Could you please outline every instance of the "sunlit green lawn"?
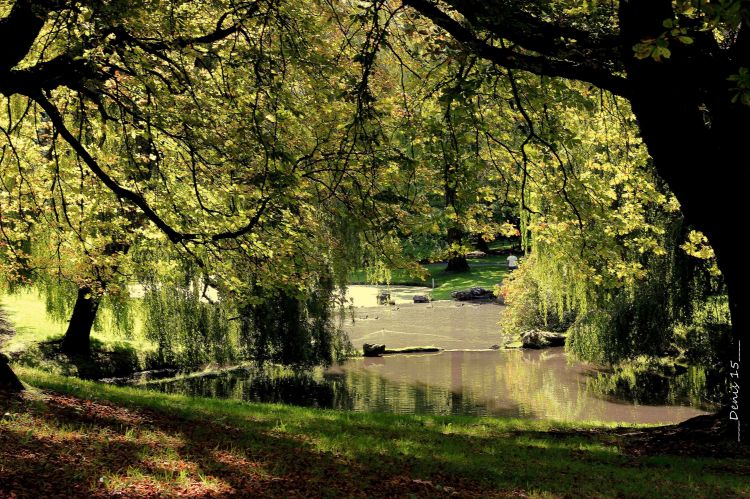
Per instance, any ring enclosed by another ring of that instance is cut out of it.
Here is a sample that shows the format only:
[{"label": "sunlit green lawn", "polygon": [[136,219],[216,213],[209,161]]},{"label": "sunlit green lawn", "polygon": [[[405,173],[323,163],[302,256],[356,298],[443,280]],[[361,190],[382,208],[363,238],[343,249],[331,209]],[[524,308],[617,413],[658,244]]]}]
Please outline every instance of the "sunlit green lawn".
[{"label": "sunlit green lawn", "polygon": [[14,325],[16,334],[8,339],[3,349],[8,352],[14,352],[24,350],[31,344],[64,334],[67,324],[52,320],[47,314],[45,304],[35,291],[19,291],[12,294],[5,294],[0,299],[0,306],[10,322]]},{"label": "sunlit green lawn", "polygon": [[[25,350],[33,344],[61,337],[67,328],[67,322],[54,320],[47,312],[45,303],[36,291],[32,289],[0,296],[0,306],[3,312],[14,326],[16,332],[14,336],[10,337],[3,346],[3,351],[11,353]],[[99,316],[92,331],[92,341],[97,342],[105,348],[112,346],[126,344],[141,353],[155,349],[155,345],[144,338],[142,333],[143,323],[139,309],[139,300],[133,300],[134,317],[132,330],[125,333],[117,331],[113,325],[110,311],[105,308],[100,310]]]},{"label": "sunlit green lawn", "polygon": [[[481,287],[492,290],[496,284],[500,284],[508,272],[507,267],[507,258],[503,256],[492,255],[476,259],[469,259],[470,272],[462,273],[445,272],[446,263],[436,263],[421,265],[428,272],[424,280],[409,274],[406,270],[397,269],[392,271],[390,285],[396,285],[433,286],[433,280],[435,288],[432,293],[432,299],[437,300],[450,299],[452,291],[463,290],[473,287]],[[350,284],[370,284],[367,280],[367,276],[364,270],[351,273]]]}]

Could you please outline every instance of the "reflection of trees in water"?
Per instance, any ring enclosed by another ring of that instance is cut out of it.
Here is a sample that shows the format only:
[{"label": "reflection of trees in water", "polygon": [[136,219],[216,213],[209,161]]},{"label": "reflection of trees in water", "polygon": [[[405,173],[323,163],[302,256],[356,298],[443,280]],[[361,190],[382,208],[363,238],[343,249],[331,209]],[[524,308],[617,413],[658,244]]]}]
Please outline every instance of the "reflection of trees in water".
[{"label": "reflection of trees in water", "polygon": [[[390,412],[404,414],[471,415],[519,416],[519,409],[516,405],[490,410],[481,398],[475,398],[470,391],[454,390],[444,383],[430,384],[422,382],[394,381],[376,371],[374,372],[361,369],[353,369],[345,372],[346,384],[354,395],[354,410],[364,412]],[[441,367],[450,375],[450,364],[444,362]]]},{"label": "reflection of trees in water", "polygon": [[[168,393],[179,393],[194,396],[228,398],[257,402],[280,403],[312,407],[341,409],[362,412],[385,412],[422,414],[489,415],[519,416],[518,407],[512,406],[490,412],[480,398],[475,398],[470,391],[462,390],[460,384],[450,389],[444,383],[436,385],[419,382],[395,381],[383,376],[376,370],[367,370],[361,361],[356,367],[338,372],[323,372],[319,370],[291,373],[283,370],[251,368],[226,373],[214,374],[153,383],[149,387]],[[430,374],[442,379],[450,379],[451,369],[459,369],[445,362],[438,362],[429,369]]]},{"label": "reflection of trees in water", "polygon": [[643,371],[627,367],[611,373],[606,372],[598,373],[587,380],[587,385],[595,396],[601,397],[615,401],[629,401],[649,405],[679,405],[696,407],[706,410],[714,410],[719,402],[724,383],[718,382],[706,373],[705,369],[691,365],[684,373],[673,376],[668,376],[657,372]]},{"label": "reflection of trees in water", "polygon": [[[225,373],[152,384],[153,388],[167,392],[209,397],[231,398],[249,401],[280,403],[313,407],[342,409],[363,412],[387,412],[412,414],[473,415],[503,416],[565,420],[619,420],[638,421],[638,409],[627,399],[624,404],[613,404],[602,397],[595,383],[596,378],[584,375],[579,364],[569,362],[561,350],[541,351],[465,352],[445,352],[438,354],[398,356],[373,359],[353,359],[341,366],[326,371],[319,369],[295,373],[278,367],[251,368]],[[662,415],[665,421],[674,418],[666,407]],[[692,394],[700,392],[700,384],[691,383]]]},{"label": "reflection of trees in water", "polygon": [[201,376],[150,384],[149,387],[168,393],[178,393],[194,396],[235,399],[254,402],[277,403],[323,408],[353,409],[353,397],[340,375],[333,375],[322,379],[310,370],[291,374],[282,370],[259,368],[250,368],[230,372]]},{"label": "reflection of trees in water", "polygon": [[497,365],[496,372],[499,390],[518,402],[522,416],[528,417],[532,414],[537,414],[547,419],[564,420],[574,420],[597,419],[602,417],[603,408],[590,399],[581,385],[583,381],[578,373],[560,350],[533,351],[516,350],[503,353],[507,360]]}]

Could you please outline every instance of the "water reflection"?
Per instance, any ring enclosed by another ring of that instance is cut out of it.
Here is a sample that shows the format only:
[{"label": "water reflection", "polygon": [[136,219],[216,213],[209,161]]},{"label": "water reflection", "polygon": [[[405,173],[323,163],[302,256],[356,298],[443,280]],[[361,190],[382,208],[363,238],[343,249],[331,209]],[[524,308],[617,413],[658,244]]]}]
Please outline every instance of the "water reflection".
[{"label": "water reflection", "polygon": [[167,392],[265,402],[277,402],[307,406],[372,412],[504,416],[564,420],[588,420],[634,422],[640,423],[677,422],[705,412],[695,408],[678,404],[687,402],[674,399],[670,405],[642,405],[620,399],[602,399],[591,370],[584,364],[569,362],[560,348],[541,351],[503,351],[495,352],[451,351],[434,354],[404,355],[352,359],[341,365],[299,374],[292,374],[275,367],[254,368],[217,375],[150,383],[149,387]]}]

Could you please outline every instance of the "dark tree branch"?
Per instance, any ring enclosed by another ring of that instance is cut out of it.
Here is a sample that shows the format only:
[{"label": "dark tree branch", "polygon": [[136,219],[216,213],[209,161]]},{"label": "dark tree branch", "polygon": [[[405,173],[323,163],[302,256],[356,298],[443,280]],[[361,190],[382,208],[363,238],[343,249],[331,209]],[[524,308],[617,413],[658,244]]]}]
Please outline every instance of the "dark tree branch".
[{"label": "dark tree branch", "polygon": [[555,24],[540,19],[520,9],[516,2],[505,0],[497,0],[492,2],[472,0],[445,0],[453,9],[461,14],[473,25],[528,49],[552,57],[580,62],[590,62],[602,67],[621,69],[622,64],[618,57],[619,39],[616,33],[596,33],[565,24]]},{"label": "dark tree branch", "polygon": [[211,236],[211,241],[218,241],[226,239],[233,239],[249,233],[255,228],[266,209],[266,208],[271,198],[265,197],[256,211],[256,212],[249,222],[244,226],[238,229],[215,234]]},{"label": "dark tree branch", "polygon": [[225,13],[218,19],[214,31],[195,37],[178,37],[171,41],[147,39],[141,39],[133,35],[121,26],[117,26],[103,32],[102,38],[114,33],[119,41],[129,43],[137,46],[145,51],[154,55],[160,55],[166,51],[189,47],[195,45],[209,45],[222,40],[242,30],[243,22],[257,14],[260,8],[259,2],[254,2],[245,6],[246,10],[238,20],[227,27],[222,27],[228,16],[237,12],[239,7]]},{"label": "dark tree branch", "polygon": [[0,45],[2,49],[0,53],[0,71],[6,71],[12,68],[24,59],[42,28],[45,22],[48,12],[43,2],[35,2],[31,0],[17,0],[8,15],[0,21]]},{"label": "dark tree branch", "polygon": [[89,66],[83,59],[76,59],[66,54],[26,69],[9,71],[4,74],[0,71],[0,92],[6,96],[20,94],[29,96],[43,90],[51,90],[63,86],[76,90],[83,90],[85,80],[98,80],[103,81],[111,76],[107,74],[97,71]]},{"label": "dark tree branch", "polygon": [[[404,0],[405,4],[411,6],[451,35],[468,49],[485,59],[507,68],[528,71],[534,74],[585,81],[616,94],[627,97],[630,92],[630,86],[625,78],[595,64],[554,58],[546,55],[536,56],[521,53],[513,49],[497,47],[481,39],[469,28],[457,21],[441,10],[432,2],[428,0]],[[492,33],[500,37],[505,37],[505,33]]]},{"label": "dark tree branch", "polygon": [[128,200],[139,208],[144,214],[151,221],[174,242],[196,239],[196,235],[179,232],[173,228],[155,212],[141,195],[121,186],[101,168],[98,163],[81,143],[70,131],[66,126],[62,117],[57,108],[43,94],[39,93],[31,96],[49,116],[51,121],[60,135],[72,148],[94,174],[119,198]]}]

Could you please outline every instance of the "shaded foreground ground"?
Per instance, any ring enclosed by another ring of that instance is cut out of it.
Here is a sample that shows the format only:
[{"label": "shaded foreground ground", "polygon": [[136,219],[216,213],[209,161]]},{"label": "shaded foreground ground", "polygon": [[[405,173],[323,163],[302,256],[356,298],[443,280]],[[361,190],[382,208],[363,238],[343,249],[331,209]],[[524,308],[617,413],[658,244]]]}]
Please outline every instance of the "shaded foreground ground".
[{"label": "shaded foreground ground", "polygon": [[166,495],[213,496],[235,495],[296,496],[521,496],[742,497],[750,495],[750,471],[746,454],[728,458],[651,455],[661,450],[648,445],[650,429],[561,424],[519,420],[362,414],[173,396],[108,386],[21,369],[23,380],[37,387],[21,399],[5,400],[0,423],[0,496],[107,496],[120,493],[130,496]]}]

